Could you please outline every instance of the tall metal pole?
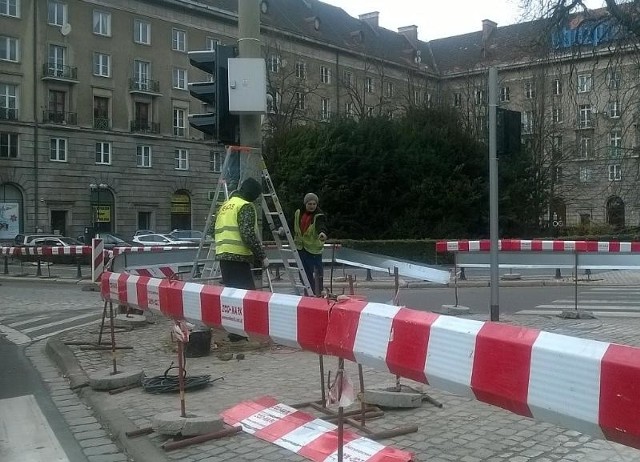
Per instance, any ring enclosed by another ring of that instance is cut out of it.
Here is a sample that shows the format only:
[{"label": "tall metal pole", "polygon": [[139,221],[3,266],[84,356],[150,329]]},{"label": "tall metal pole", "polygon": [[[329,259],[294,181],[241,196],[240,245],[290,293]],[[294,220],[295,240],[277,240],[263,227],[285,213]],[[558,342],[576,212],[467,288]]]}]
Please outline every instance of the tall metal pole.
[{"label": "tall metal pole", "polygon": [[[262,55],[261,49],[260,28],[260,0],[238,0],[238,27],[239,35],[238,42],[239,56],[242,58],[260,58]],[[261,128],[261,115],[250,114],[250,115],[239,115],[240,133],[240,141],[242,145],[247,146],[260,148],[262,143]]]},{"label": "tall metal pole", "polygon": [[497,71],[494,66],[489,69],[488,89],[489,103],[489,151],[490,215],[490,321],[499,321],[499,286],[498,235],[499,231],[498,226],[498,175],[497,152],[497,98],[498,88]]}]

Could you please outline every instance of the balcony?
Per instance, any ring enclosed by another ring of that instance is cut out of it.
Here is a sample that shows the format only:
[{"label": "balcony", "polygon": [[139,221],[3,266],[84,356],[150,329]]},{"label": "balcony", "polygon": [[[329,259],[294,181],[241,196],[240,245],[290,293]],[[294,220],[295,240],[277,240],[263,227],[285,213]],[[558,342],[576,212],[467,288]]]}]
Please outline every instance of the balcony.
[{"label": "balcony", "polygon": [[133,78],[129,78],[129,89],[130,93],[139,93],[159,95],[160,93],[160,85],[158,80],[143,79]]},{"label": "balcony", "polygon": [[0,108],[0,120],[18,120],[18,109],[14,108]]},{"label": "balcony", "polygon": [[109,118],[94,118],[93,127],[94,129],[103,130],[110,130],[111,128],[111,122]]},{"label": "balcony", "polygon": [[156,134],[160,134],[160,124],[151,122],[143,121],[131,121],[130,128],[132,132],[141,133]]},{"label": "balcony", "polygon": [[43,123],[50,123],[66,125],[77,125],[77,113],[73,112],[43,111]]},{"label": "balcony", "polygon": [[73,67],[65,65],[60,65],[52,63],[45,63],[43,67],[43,79],[51,80],[55,80],[75,82],[77,81],[77,67]]}]

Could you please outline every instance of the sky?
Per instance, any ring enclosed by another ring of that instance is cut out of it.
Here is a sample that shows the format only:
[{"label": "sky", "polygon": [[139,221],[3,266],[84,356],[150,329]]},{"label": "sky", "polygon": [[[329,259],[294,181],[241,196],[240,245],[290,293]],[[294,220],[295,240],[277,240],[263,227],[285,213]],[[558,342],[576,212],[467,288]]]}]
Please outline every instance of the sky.
[{"label": "sky", "polygon": [[[442,2],[434,0],[320,0],[326,3],[340,7],[353,17],[357,17],[361,14],[379,11],[379,26],[396,32],[399,27],[414,25],[418,25],[418,36],[420,40],[424,41],[464,34],[481,30],[483,19],[489,19],[497,23],[499,27],[517,23],[523,16],[519,6],[519,0],[447,0]],[[586,2],[590,7],[598,7],[602,5],[602,0],[590,0]]]}]

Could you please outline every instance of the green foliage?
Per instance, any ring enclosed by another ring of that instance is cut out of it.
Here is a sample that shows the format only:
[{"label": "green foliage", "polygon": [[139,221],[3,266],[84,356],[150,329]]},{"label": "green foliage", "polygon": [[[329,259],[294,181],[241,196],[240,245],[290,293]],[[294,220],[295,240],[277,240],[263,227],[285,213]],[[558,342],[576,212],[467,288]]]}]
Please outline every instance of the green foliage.
[{"label": "green foliage", "polygon": [[[447,109],[411,109],[403,119],[366,118],[359,122],[348,119],[335,120],[328,124],[308,125],[277,134],[267,142],[265,157],[285,212],[291,217],[306,192],[315,192],[320,197],[320,206],[327,214],[331,238],[382,239],[414,239],[450,237],[461,238],[482,236],[488,234],[488,169],[486,148],[462,130],[457,114]],[[514,180],[527,165],[525,159],[514,166],[507,181],[518,186],[510,189],[504,200],[510,221],[520,222],[519,206],[507,208],[507,204],[527,198],[526,182]]]}]

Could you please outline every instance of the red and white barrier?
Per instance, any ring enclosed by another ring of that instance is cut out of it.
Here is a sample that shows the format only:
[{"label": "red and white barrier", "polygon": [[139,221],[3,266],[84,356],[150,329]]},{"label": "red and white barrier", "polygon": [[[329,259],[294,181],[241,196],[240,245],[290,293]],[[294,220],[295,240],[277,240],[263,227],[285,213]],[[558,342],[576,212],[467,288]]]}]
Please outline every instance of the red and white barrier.
[{"label": "red and white barrier", "polygon": [[123,273],[122,274],[106,272],[102,280],[101,289],[103,298],[121,304],[126,304],[144,310],[153,310],[173,319],[183,319],[213,327],[222,327],[227,331],[242,335],[255,334],[267,336],[277,343],[320,353],[324,353],[324,343],[330,305],[323,299],[256,291],[250,291],[164,279],[151,278]]},{"label": "red and white barrier", "polygon": [[[574,241],[552,240],[537,240],[503,239],[498,242],[499,250],[507,252],[511,251],[516,252],[526,251],[539,252],[543,251],[558,252],[582,252],[589,253],[593,252],[606,253],[640,253],[640,242],[594,241]],[[458,241],[438,241],[436,244],[436,251],[440,253],[449,252],[486,252],[490,251],[490,240],[460,240]]]},{"label": "red and white barrier", "polygon": [[99,282],[101,277],[104,272],[105,258],[104,243],[102,239],[96,238],[92,238],[92,281]]},{"label": "red and white barrier", "polygon": [[[337,460],[338,442],[338,433],[336,425],[314,417],[310,414],[281,403],[270,397],[263,397],[253,401],[242,402],[220,414],[227,425],[241,425],[244,431],[266,441],[289,450],[308,459],[318,462],[333,461]],[[408,462],[412,460],[412,453],[389,447],[349,431],[343,431],[343,460],[357,462]]]},{"label": "red and white barrier", "polygon": [[130,268],[126,270],[129,273],[135,275],[151,277],[158,278],[174,278],[178,273],[178,265],[174,266],[160,266],[144,268]]},{"label": "red and white barrier", "polygon": [[5,256],[19,257],[20,256],[54,256],[69,255],[74,256],[87,255],[91,255],[91,247],[87,246],[68,246],[62,247],[40,246],[34,247],[0,247],[0,255]]},{"label": "red and white barrier", "polygon": [[243,335],[258,334],[269,336],[276,342],[323,354],[334,355],[504,408],[517,414],[543,420],[640,449],[640,349],[632,347],[570,337],[509,325],[456,318],[389,305],[353,300],[330,304],[323,299],[226,288],[106,272],[101,285],[102,296],[107,300],[157,311],[174,319],[187,319]]}]

